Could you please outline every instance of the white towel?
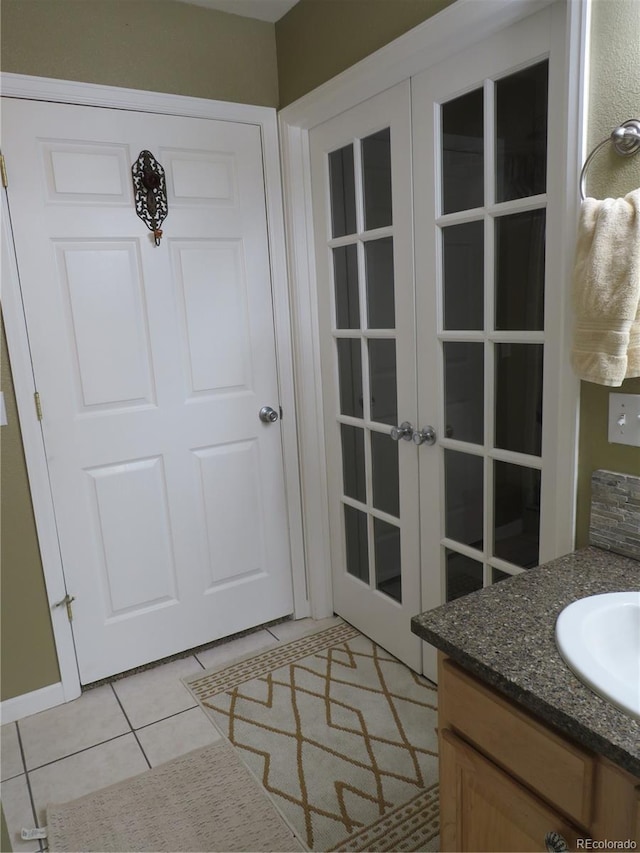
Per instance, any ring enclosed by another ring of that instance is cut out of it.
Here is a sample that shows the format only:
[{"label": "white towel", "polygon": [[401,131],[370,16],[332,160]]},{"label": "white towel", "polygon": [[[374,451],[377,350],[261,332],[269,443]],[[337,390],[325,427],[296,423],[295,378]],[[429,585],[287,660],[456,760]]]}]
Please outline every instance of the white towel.
[{"label": "white towel", "polygon": [[591,198],[584,200],[581,207],[573,279],[573,302],[576,318],[571,356],[571,363],[576,374],[584,380],[608,386],[619,386],[625,378],[640,376],[640,187],[623,198],[598,200]]}]

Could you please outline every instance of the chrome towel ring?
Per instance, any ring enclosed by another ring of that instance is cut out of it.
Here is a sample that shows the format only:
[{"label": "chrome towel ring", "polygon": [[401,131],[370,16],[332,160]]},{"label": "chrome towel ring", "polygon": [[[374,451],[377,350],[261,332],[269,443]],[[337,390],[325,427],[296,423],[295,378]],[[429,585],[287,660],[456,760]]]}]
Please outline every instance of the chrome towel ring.
[{"label": "chrome towel ring", "polygon": [[581,200],[585,201],[585,183],[587,170],[595,154],[604,146],[611,141],[616,152],[621,156],[626,157],[631,156],[640,150],[640,120],[636,119],[631,119],[624,122],[613,131],[610,136],[597,145],[591,152],[583,165],[580,177],[580,192]]}]

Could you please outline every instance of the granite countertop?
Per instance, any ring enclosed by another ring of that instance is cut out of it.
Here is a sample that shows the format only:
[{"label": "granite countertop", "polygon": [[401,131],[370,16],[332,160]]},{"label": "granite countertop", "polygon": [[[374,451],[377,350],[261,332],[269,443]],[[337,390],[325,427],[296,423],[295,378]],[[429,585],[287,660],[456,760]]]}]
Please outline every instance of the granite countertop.
[{"label": "granite countertop", "polygon": [[562,609],[575,600],[600,593],[640,589],[640,561],[592,547],[588,547],[414,617],[411,623],[413,632],[445,653],[467,670],[575,741],[604,756],[634,774],[640,777],[640,723],[591,691],[569,669],[559,655],[554,638],[555,621]]}]

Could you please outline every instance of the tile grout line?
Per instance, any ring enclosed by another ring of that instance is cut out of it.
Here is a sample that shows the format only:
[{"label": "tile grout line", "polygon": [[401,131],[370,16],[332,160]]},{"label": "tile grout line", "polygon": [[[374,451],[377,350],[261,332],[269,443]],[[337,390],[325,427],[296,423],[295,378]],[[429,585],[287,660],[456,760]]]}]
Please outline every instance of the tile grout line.
[{"label": "tile grout line", "polygon": [[130,720],[118,695],[112,683],[109,684],[118,703],[134,737],[138,745],[150,770],[152,766],[135,730],[132,725]]},{"label": "tile grout line", "polygon": [[[124,732],[91,745],[59,757],[27,770],[25,765],[25,772],[30,773],[50,766],[56,763],[81,754],[102,745],[112,742],[129,734],[133,734],[139,744],[146,760],[146,755],[137,737],[137,731],[141,729],[149,727],[155,724],[172,718],[181,714],[198,708],[199,707],[196,703],[191,707],[166,716],[145,724],[138,729],[134,729],[122,706],[118,698],[118,702],[123,712],[127,723],[131,731]],[[18,778],[21,774],[12,778]]]},{"label": "tile grout line", "polygon": [[97,747],[114,741],[125,736],[132,732],[124,732],[99,742],[59,757],[32,768],[27,771],[27,773],[32,773],[59,762],[81,754]]},{"label": "tile grout line", "polygon": [[157,724],[181,715],[194,710],[201,710],[198,704],[190,707],[174,713],[153,721],[140,726],[136,729],[133,730],[134,734],[144,729],[149,728]]},{"label": "tile grout line", "polygon": [[[29,796],[32,813],[34,820],[34,826],[37,827],[40,825],[35,805],[29,773],[27,769],[24,749],[18,721],[15,722],[16,730],[21,757],[24,769],[24,774]],[[38,838],[38,848],[41,853],[44,849],[44,845],[42,840]]]}]

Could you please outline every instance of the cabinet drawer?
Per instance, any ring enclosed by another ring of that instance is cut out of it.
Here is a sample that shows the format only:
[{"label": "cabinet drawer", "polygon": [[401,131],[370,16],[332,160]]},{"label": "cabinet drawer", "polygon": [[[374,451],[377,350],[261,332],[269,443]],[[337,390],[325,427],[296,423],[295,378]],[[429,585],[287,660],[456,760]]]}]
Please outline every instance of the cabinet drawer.
[{"label": "cabinet drawer", "polygon": [[594,756],[562,738],[494,691],[483,685],[452,662],[441,658],[440,683],[439,726],[454,729],[510,773],[582,826],[589,827],[591,821],[594,784]]}]

